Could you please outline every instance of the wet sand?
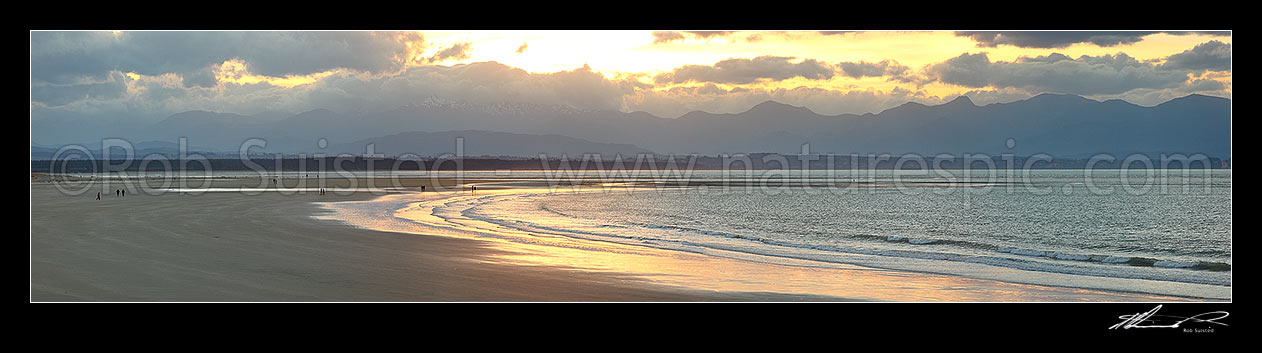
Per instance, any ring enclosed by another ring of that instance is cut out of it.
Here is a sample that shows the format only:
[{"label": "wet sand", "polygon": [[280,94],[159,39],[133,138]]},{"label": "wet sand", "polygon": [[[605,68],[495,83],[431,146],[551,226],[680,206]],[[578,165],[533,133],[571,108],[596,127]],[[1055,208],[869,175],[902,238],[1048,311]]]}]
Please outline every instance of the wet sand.
[{"label": "wet sand", "polygon": [[[290,195],[270,192],[250,196],[235,192],[204,193],[197,195],[170,193],[154,196],[134,190],[123,197],[102,193],[102,200],[95,200],[98,188],[80,195],[63,195],[51,183],[31,183],[31,301],[769,301],[843,300],[839,298],[806,295],[707,291],[656,285],[632,275],[575,269],[562,266],[519,266],[494,260],[511,254],[476,240],[363,230],[330,221],[311,219],[320,202],[363,200],[378,196],[364,192],[347,195],[313,193]],[[214,186],[227,187],[242,181],[222,181]]]}]

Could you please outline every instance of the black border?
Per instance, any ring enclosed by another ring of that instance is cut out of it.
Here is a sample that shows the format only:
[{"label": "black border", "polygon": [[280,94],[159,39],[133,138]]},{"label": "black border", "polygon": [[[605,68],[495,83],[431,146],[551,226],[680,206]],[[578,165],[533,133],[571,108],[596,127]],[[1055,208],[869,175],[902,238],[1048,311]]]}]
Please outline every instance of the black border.
[{"label": "black border", "polygon": [[[244,333],[308,331],[301,337],[286,336],[278,338],[309,339],[310,333],[350,333],[401,338],[389,334],[409,332],[421,340],[432,337],[424,327],[438,325],[482,335],[514,330],[544,334],[531,344],[580,332],[605,334],[612,342],[672,338],[707,341],[717,346],[748,341],[780,342],[792,345],[819,343],[826,349],[860,348],[863,341],[899,345],[906,341],[917,343],[965,343],[964,350],[986,342],[978,339],[1028,337],[1045,338],[1028,344],[1056,349],[1093,346],[1083,338],[1109,338],[1134,341],[1170,338],[1216,340],[1234,333],[1236,315],[1220,320],[1232,326],[1216,327],[1213,333],[1187,333],[1174,329],[1109,330],[1122,315],[1140,313],[1162,304],[1162,314],[1188,316],[1217,310],[1237,314],[1233,302],[1221,303],[636,303],[315,304],[39,304],[34,327],[103,333],[112,331],[151,335],[166,331],[212,339]],[[298,3],[268,5],[245,3],[83,7],[55,3],[27,9],[21,22],[27,30],[117,29],[122,30],[224,30],[504,29],[837,30],[1137,30],[1156,29],[1231,30],[1231,22],[1220,17],[1194,14],[1171,5],[1164,13],[1140,12],[1132,5],[1038,3],[1028,8],[1013,4],[941,3],[934,5],[881,3],[864,5],[837,2],[768,4],[708,3],[687,6],[673,3],[633,3],[530,4],[519,9],[501,4],[457,3],[452,5],[357,3],[326,4]],[[947,335],[960,341],[925,341],[919,334]],[[712,337],[698,334],[711,329],[721,333]],[[157,332],[137,332],[143,327]]]}]

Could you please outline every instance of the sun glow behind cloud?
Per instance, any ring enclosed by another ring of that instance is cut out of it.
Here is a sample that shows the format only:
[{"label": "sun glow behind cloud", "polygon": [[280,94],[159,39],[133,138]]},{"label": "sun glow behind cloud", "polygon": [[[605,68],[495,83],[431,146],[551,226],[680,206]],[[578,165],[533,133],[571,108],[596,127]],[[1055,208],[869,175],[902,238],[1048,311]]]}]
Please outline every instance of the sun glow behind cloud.
[{"label": "sun glow behind cloud", "polygon": [[[461,31],[457,32],[423,32],[430,45],[440,47],[454,43],[468,42],[472,45],[469,58],[447,64],[493,61],[535,73],[547,73],[570,70],[586,65],[609,78],[634,76],[651,77],[687,65],[711,65],[730,58],[753,58],[769,55],[818,60],[827,63],[893,60],[914,70],[967,53],[986,53],[992,62],[1003,61],[1010,62],[1025,58],[1059,53],[1070,57],[1112,55],[1124,53],[1141,61],[1159,60],[1210,40],[1218,40],[1230,44],[1230,37],[1203,35],[1174,35],[1162,33],[1148,35],[1140,42],[1104,47],[1089,43],[1080,43],[1061,48],[1024,48],[1008,45],[981,47],[972,39],[946,31],[874,31],[841,33],[795,32],[736,32],[706,36],[682,33],[682,38],[655,43],[653,31]],[[892,81],[879,77],[856,78],[838,75],[828,79],[812,80],[797,78],[782,80],[765,80],[744,84],[716,84],[721,88],[729,90],[735,87],[770,90],[803,87],[837,90],[879,91],[888,92],[897,88],[917,89],[934,96],[957,95],[977,89],[935,82],[912,83]],[[710,84],[703,81],[656,85],[654,90],[665,91],[677,87],[696,87]],[[1230,83],[1228,74],[1212,78]],[[529,45],[529,52],[518,53],[524,42]]]},{"label": "sun glow behind cloud", "polygon": [[[736,32],[727,36],[703,38],[687,36],[682,40],[653,44],[652,31],[446,31],[422,33],[430,45],[438,47],[467,41],[474,46],[470,58],[461,62],[494,61],[535,73],[564,71],[588,65],[598,71],[657,73],[685,65],[705,65],[729,58],[741,57],[748,58],[769,55],[809,58],[830,62],[892,59],[914,68],[938,62],[965,53],[987,52],[993,61],[1011,61],[1023,56],[1046,55],[1053,52],[1075,57],[1086,55],[1096,56],[1123,52],[1140,60],[1160,59],[1209,40],[1218,40],[1230,44],[1230,37],[1202,35],[1187,35],[1153,34],[1136,43],[1105,47],[1084,42],[1057,49],[1023,48],[1012,46],[980,47],[971,39],[955,35],[948,31],[871,31],[829,35],[815,32]],[[525,43],[529,43],[529,53],[521,54],[516,52]],[[762,39],[754,42],[745,39],[755,35]]]},{"label": "sun glow behind cloud", "polygon": [[[1008,45],[981,47],[972,39],[946,31],[875,31],[853,32],[779,31],[744,32],[738,31],[702,35],[680,32],[678,39],[655,41],[654,31],[610,31],[442,31],[402,32],[395,34],[406,47],[405,67],[429,65],[454,65],[492,61],[534,73],[551,73],[587,67],[609,79],[635,78],[646,85],[652,84],[652,77],[688,65],[710,65],[733,58],[749,59],[770,55],[793,58],[797,61],[811,59],[832,65],[842,62],[877,62],[891,60],[913,71],[967,53],[985,53],[993,63],[1056,53],[1072,57],[1126,54],[1138,60],[1155,62],[1209,40],[1218,40],[1230,44],[1230,36],[1151,34],[1134,43],[1104,47],[1089,43],[1078,43],[1062,48],[1024,48]],[[712,85],[728,90],[737,88],[772,90],[804,87],[843,91],[872,91],[887,92],[897,89],[914,89],[936,96],[957,95],[977,89],[926,80],[921,82],[896,81],[881,77],[853,77],[838,75],[825,79],[805,79],[798,77],[781,80],[762,80],[740,84],[697,82],[654,84],[652,90],[665,91],[673,88]],[[266,83],[285,88],[309,84],[334,74],[336,70],[278,77],[253,74],[248,68],[248,63],[230,59],[213,68],[217,82],[240,84]],[[432,60],[437,53],[457,45],[468,45],[467,56]],[[1230,72],[1200,78],[1230,83]]]},{"label": "sun glow behind cloud", "polygon": [[266,83],[275,86],[286,88],[309,84],[313,83],[323,78],[334,74],[337,70],[333,70],[304,75],[291,75],[283,77],[275,77],[252,74],[248,69],[247,64],[239,60],[229,60],[224,62],[214,69],[214,76],[218,82],[241,84],[251,84]]},{"label": "sun glow behind cloud", "polygon": [[[768,99],[807,107],[825,114],[877,112],[910,101],[935,105],[966,94],[979,104],[1014,101],[1045,92],[1078,94],[1093,99],[1123,99],[1146,106],[1193,93],[1231,97],[1230,35],[1122,33],[1122,44],[1101,46],[1089,41],[1065,42],[1066,36],[1020,33],[987,39],[949,31],[871,31],[861,32],[759,31],[690,32],[665,30],[657,31],[495,31],[325,32],[75,32],[35,33],[32,38],[33,105],[70,110],[76,107],[114,105],[118,111],[137,106],[161,106],[160,115],[191,109],[230,107],[246,112],[275,109],[297,111],[324,108],[340,111],[384,109],[433,96],[456,100],[565,104],[584,109],[642,110],[669,118],[691,111],[739,112]],[[1011,43],[1020,40],[1062,40],[1049,47],[1019,47]],[[1180,70],[1165,70],[1161,66],[1174,55],[1186,54]],[[1194,48],[1214,43],[1226,52],[1192,52]],[[111,83],[114,77],[139,83],[125,86]]]}]

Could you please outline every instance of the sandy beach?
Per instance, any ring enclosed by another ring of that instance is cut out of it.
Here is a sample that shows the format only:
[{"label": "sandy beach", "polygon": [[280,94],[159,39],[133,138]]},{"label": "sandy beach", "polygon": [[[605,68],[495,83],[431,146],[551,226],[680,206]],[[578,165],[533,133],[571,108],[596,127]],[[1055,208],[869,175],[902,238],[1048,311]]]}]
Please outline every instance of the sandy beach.
[{"label": "sandy beach", "polygon": [[[31,301],[45,301],[1145,301],[1182,299],[1139,294],[1037,286],[894,271],[769,265],[700,255],[653,252],[605,255],[500,242],[358,228],[337,221],[312,218],[325,202],[370,200],[382,195],[368,192],[334,194],[265,192],[251,195],[236,192],[176,193],[147,194],[135,188],[123,198],[109,192],[96,201],[96,189],[79,195],[63,194],[45,176],[31,178]],[[211,188],[257,186],[261,180],[215,180]],[[413,180],[409,187],[430,182]]]},{"label": "sandy beach", "polygon": [[630,276],[541,266],[517,266],[486,261],[502,254],[480,241],[363,230],[308,217],[318,208],[313,202],[361,200],[377,196],[365,192],[348,195],[284,195],[272,192],[248,196],[232,192],[189,195],[170,193],[154,196],[133,192],[122,198],[111,194],[97,202],[94,192],[73,196],[63,195],[48,183],[31,183],[31,301],[656,301],[833,300],[837,298],[765,293],[723,293],[656,286]]}]

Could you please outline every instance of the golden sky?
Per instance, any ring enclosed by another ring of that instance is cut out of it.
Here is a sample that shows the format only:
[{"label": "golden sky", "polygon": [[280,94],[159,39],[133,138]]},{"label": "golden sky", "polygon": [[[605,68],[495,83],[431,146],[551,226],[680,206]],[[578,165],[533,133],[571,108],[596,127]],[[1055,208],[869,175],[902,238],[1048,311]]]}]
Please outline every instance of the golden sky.
[{"label": "golden sky", "polygon": [[[768,55],[813,59],[830,63],[842,62],[894,60],[913,69],[940,62],[967,53],[987,53],[991,61],[1013,61],[1023,56],[1030,57],[1059,53],[1070,57],[1110,55],[1124,53],[1141,61],[1162,59],[1211,40],[1231,43],[1231,36],[1152,34],[1135,43],[1104,47],[1089,43],[1080,43],[1062,48],[1024,48],[1008,45],[981,48],[970,38],[955,35],[952,31],[870,31],[828,35],[812,32],[738,32],[725,36],[702,38],[687,35],[681,40],[654,44],[653,31],[440,31],[421,33],[436,48],[456,43],[473,43],[468,59],[448,61],[444,65],[489,61],[494,61],[535,73],[570,70],[587,65],[609,77],[637,73],[651,76],[686,65],[710,65],[729,58],[751,58]],[[814,86],[838,89],[891,89],[895,84],[878,77],[857,79],[840,75],[826,81],[809,83]],[[958,94],[972,89],[948,85],[928,86],[937,95]],[[803,85],[805,79],[764,83],[747,86],[786,87]],[[516,52],[524,44],[528,45],[524,52]]]},{"label": "golden sky", "polygon": [[[875,31],[849,32],[785,31],[723,31],[703,33],[665,30],[580,31],[200,32],[32,32],[32,106],[70,112],[107,109],[119,112],[149,109],[154,116],[192,109],[256,111],[267,110],[304,111],[321,107],[345,112],[387,108],[434,96],[457,100],[502,100],[546,104],[563,104],[585,109],[641,110],[670,118],[691,111],[738,112],[770,99],[828,114],[877,112],[910,101],[933,105],[967,94],[978,104],[1014,101],[1045,92],[1075,94],[1094,99],[1121,99],[1142,105],[1152,105],[1192,93],[1231,97],[1230,32],[987,32],[978,37],[951,31]],[[521,73],[503,72],[502,67],[521,69]],[[1179,57],[1172,66],[1165,61]]]},{"label": "golden sky", "polygon": [[[841,35],[827,35],[811,32],[739,32],[730,36],[705,38],[690,37],[667,43],[654,44],[653,31],[441,31],[437,32],[421,32],[426,40],[439,47],[455,43],[470,42],[474,46],[470,58],[450,63],[494,61],[534,72],[553,72],[573,69],[586,64],[599,71],[624,72],[663,72],[686,64],[707,65],[729,58],[770,55],[809,58],[830,62],[893,59],[912,67],[943,61],[966,52],[988,52],[994,61],[1010,61],[1022,56],[1036,56],[1056,52],[1071,56],[1125,53],[1140,60],[1157,59],[1181,52],[1206,41],[1217,40],[1230,43],[1231,38],[1222,36],[1153,34],[1136,43],[1105,47],[1084,43],[1056,49],[1005,47],[979,48],[973,40],[955,35],[949,31],[877,31],[857,32]],[[515,52],[524,42],[529,44],[524,53]],[[762,38],[758,42],[747,42],[747,38],[755,35]]]}]

